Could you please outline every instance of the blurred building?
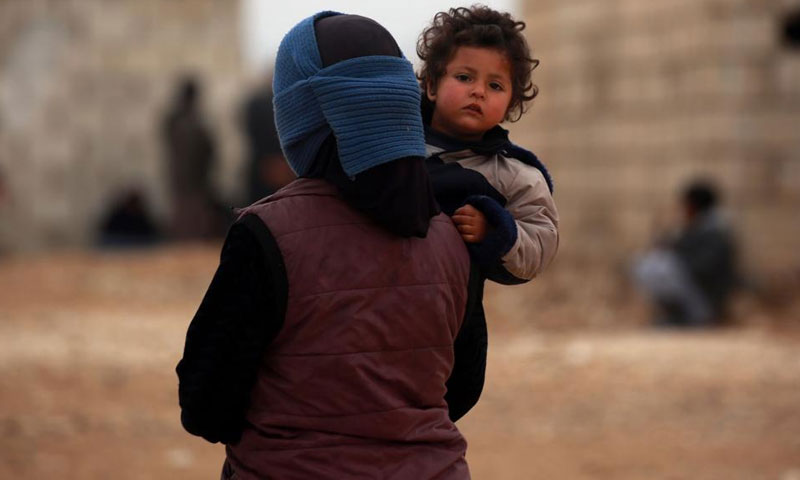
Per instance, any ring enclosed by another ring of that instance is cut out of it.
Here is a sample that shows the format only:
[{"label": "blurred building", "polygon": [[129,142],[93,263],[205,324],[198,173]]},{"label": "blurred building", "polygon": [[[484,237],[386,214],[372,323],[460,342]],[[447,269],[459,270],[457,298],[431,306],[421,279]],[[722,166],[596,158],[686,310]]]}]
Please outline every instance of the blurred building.
[{"label": "blurred building", "polygon": [[90,244],[96,223],[120,191],[139,188],[160,219],[166,218],[168,207],[164,161],[159,138],[160,119],[171,98],[176,79],[188,71],[202,79],[206,95],[204,107],[221,139],[220,170],[213,175],[224,197],[238,179],[236,164],[241,163],[233,108],[244,90],[240,51],[238,2],[221,2],[214,0],[170,1],[156,0],[5,0],[0,2],[0,168],[5,174],[6,204],[0,212],[2,242],[13,250]]},{"label": "blurred building", "polygon": [[[513,139],[537,152],[553,172],[562,220],[562,247],[557,263],[573,260],[618,265],[650,240],[658,215],[672,209],[680,186],[699,175],[710,177],[723,189],[723,201],[734,213],[749,263],[767,271],[800,264],[800,251],[795,246],[800,235],[800,88],[800,53],[797,22],[800,0],[667,0],[653,3],[630,0],[520,0],[521,17],[529,24],[525,32],[541,64],[533,76],[541,91],[523,120],[511,126]],[[236,125],[236,112],[246,91],[240,41],[240,2],[145,0],[0,0],[0,166],[5,178],[5,197],[0,209],[0,242],[16,250],[61,245],[89,245],[93,227],[117,192],[139,187],[158,218],[166,219],[167,197],[163,155],[158,140],[158,120],[168,104],[175,80],[188,71],[200,76],[206,89],[205,109],[220,140],[219,171],[213,174],[222,199],[230,199],[242,182],[241,138]]]},{"label": "blurred building", "polygon": [[713,178],[724,193],[723,201],[734,215],[750,265],[759,271],[768,271],[800,266],[800,117],[800,50],[796,25],[800,1],[684,0],[645,2],[634,0],[526,0],[524,13],[529,41],[541,63],[533,77],[541,92],[523,120],[511,127],[514,139],[535,150],[553,172],[562,224],[562,243],[559,261],[622,262],[652,238],[654,217],[671,208],[681,185],[698,175]]}]

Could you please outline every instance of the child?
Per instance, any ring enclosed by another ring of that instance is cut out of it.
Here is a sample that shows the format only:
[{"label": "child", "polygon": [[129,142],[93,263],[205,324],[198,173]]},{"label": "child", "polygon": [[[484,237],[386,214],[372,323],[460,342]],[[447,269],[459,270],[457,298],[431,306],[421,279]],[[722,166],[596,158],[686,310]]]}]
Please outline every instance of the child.
[{"label": "child", "polygon": [[515,121],[521,117],[525,103],[535,97],[538,89],[531,83],[531,72],[539,62],[530,58],[530,52],[522,32],[525,23],[516,21],[507,13],[501,13],[484,6],[477,5],[470,8],[456,8],[437,14],[432,23],[421,35],[416,51],[424,63],[418,75],[423,92],[422,106],[426,129],[427,162],[435,194],[443,210],[452,217],[476,261],[488,278],[506,284],[524,283],[539,274],[554,258],[558,244],[558,216],[552,196],[552,182],[546,169],[533,154],[508,141],[508,132],[498,125],[504,120]]},{"label": "child", "polygon": [[[530,80],[531,72],[538,62],[532,59],[522,32],[525,23],[515,21],[509,14],[495,11],[483,5],[437,13],[430,27],[421,34],[417,49],[423,64],[418,76],[423,91],[422,113],[426,128],[426,161],[435,195],[444,212],[451,215],[483,277],[505,284],[524,283],[535,277],[552,261],[558,246],[558,216],[552,196],[552,182],[546,169],[533,154],[511,143],[507,131],[497,125],[504,120],[515,121],[521,117],[525,103],[535,97],[537,90]],[[479,300],[463,323],[471,328],[461,330],[455,342],[456,363],[447,386],[455,401],[448,400],[452,420],[460,418],[477,402],[483,386],[488,339],[483,308]],[[472,298],[482,298],[483,284],[482,279],[471,293]],[[471,364],[465,364],[464,358],[471,358]],[[475,363],[481,366],[476,375]]]}]

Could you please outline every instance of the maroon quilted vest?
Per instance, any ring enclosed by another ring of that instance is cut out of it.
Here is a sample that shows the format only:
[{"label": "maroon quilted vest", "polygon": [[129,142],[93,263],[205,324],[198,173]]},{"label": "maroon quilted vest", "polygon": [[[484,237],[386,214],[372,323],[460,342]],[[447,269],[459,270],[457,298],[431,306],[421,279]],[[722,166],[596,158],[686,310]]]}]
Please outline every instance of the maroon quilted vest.
[{"label": "maroon quilted vest", "polygon": [[453,366],[453,343],[464,315],[470,261],[465,247],[450,219],[444,215],[433,218],[426,239],[404,238],[390,234],[347,205],[331,185],[321,180],[300,179],[241,213],[258,215],[274,236],[285,263],[288,280],[288,303],[284,326],[263,359],[247,416],[247,426],[240,442],[227,448],[228,459],[239,478],[314,479],[468,479],[469,474],[465,459],[466,442],[448,416],[444,387]]}]

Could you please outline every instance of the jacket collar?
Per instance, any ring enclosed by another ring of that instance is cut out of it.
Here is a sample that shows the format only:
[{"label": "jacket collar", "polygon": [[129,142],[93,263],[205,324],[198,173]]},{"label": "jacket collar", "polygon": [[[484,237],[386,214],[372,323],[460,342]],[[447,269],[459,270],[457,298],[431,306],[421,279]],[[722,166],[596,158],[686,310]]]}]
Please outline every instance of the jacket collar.
[{"label": "jacket collar", "polygon": [[426,144],[427,143],[441,149],[445,152],[453,152],[465,150],[471,150],[477,154],[490,155],[500,153],[507,148],[512,145],[508,137],[508,131],[499,126],[494,127],[485,133],[483,139],[477,142],[466,142],[443,134],[431,128],[430,125],[425,125]]},{"label": "jacket collar", "polygon": [[498,125],[486,132],[482,140],[478,142],[465,142],[445,135],[432,129],[428,123],[425,127],[426,143],[441,150],[437,154],[467,151],[471,151],[478,155],[490,156],[500,154],[507,157],[516,159],[539,170],[543,175],[551,193],[555,190],[552,178],[546,167],[535,154],[512,143],[508,137],[508,131]]}]

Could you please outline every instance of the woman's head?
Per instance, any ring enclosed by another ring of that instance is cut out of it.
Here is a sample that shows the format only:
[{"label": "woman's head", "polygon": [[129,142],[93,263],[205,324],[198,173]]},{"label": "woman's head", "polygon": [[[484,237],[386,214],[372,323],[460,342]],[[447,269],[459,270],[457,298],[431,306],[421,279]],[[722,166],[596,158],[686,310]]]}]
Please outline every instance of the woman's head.
[{"label": "woman's head", "polygon": [[301,177],[311,169],[321,145],[331,133],[335,134],[342,169],[352,177],[365,170],[401,157],[425,155],[424,136],[419,109],[420,91],[410,63],[404,58],[391,35],[381,26],[368,18],[331,12],[322,12],[300,22],[284,38],[278,50],[273,84],[276,125],[282,148],[291,168]]},{"label": "woman's head", "polygon": [[[380,56],[403,57],[402,53],[395,40],[389,32],[383,26],[371,19],[362,16],[343,14],[323,17],[316,20],[314,24],[314,30],[323,68],[353,58],[368,56]],[[346,36],[341,34],[347,32]]]},{"label": "woman's head", "polygon": [[283,151],[292,169],[301,177],[321,178],[334,185],[347,203],[368,216],[385,229],[397,235],[425,237],[432,216],[438,213],[424,161],[424,133],[420,111],[420,91],[412,66],[402,55],[391,35],[379,24],[365,17],[323,12],[301,22],[286,35],[279,49],[273,83],[276,124]]}]

